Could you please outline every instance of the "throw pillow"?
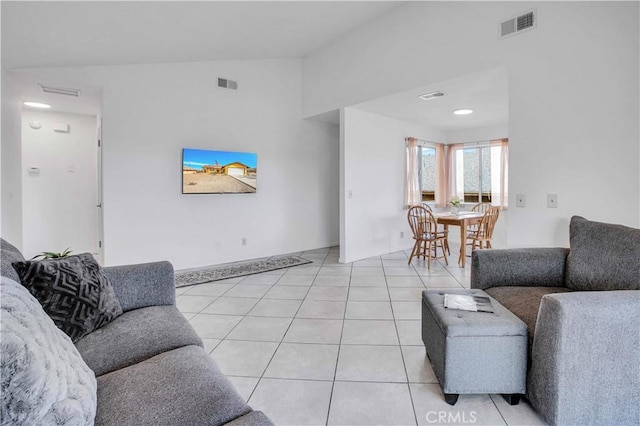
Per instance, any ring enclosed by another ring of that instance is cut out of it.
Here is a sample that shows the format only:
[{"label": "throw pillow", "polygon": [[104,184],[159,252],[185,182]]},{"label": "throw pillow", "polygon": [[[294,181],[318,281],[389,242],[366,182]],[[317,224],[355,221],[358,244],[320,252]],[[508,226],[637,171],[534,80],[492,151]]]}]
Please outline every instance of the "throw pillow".
[{"label": "throw pillow", "polygon": [[21,282],[40,303],[56,325],[70,337],[74,343],[87,334],[105,325],[123,313],[122,309],[111,284],[99,265],[91,254],[86,253],[65,258],[35,261],[15,262],[13,265],[20,277]]},{"label": "throw pillow", "polygon": [[0,331],[0,372],[2,386],[0,399],[1,401],[2,425],[93,425],[97,407],[97,383],[94,373],[88,367],[71,341],[53,322],[44,311],[36,299],[21,285],[6,277],[2,277],[0,283],[0,304],[2,320]]},{"label": "throw pillow", "polygon": [[605,290],[640,290],[640,229],[633,228],[621,225],[590,221],[582,217],[576,216],[571,218],[570,229],[570,249],[566,265],[566,284],[568,288],[578,291]]}]

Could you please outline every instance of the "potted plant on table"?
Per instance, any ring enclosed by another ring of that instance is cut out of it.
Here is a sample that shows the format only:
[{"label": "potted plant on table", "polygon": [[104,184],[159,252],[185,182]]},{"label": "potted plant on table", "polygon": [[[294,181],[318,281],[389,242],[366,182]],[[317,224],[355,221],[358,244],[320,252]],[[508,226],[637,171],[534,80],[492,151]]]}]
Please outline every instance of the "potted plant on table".
[{"label": "potted plant on table", "polygon": [[449,201],[449,204],[451,204],[451,214],[457,214],[461,205],[461,201],[459,197],[457,195],[453,195]]}]

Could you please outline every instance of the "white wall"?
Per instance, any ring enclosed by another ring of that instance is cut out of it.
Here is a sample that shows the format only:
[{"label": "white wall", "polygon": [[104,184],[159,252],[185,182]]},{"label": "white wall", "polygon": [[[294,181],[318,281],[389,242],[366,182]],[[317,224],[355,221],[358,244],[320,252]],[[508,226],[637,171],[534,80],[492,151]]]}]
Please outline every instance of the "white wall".
[{"label": "white wall", "polygon": [[[571,215],[578,214],[596,220],[639,226],[640,222],[639,55],[639,4],[634,2],[415,2],[399,8],[306,57],[304,61],[304,115],[312,115],[498,66],[506,66],[509,75],[510,205],[514,205],[515,193],[527,195],[527,208],[512,208],[509,213],[508,245],[515,246],[568,245],[568,225]],[[498,40],[498,22],[536,6],[538,14],[538,29],[503,40]],[[546,209],[547,193],[558,193],[558,209]]]},{"label": "white wall", "polygon": [[[44,251],[60,252],[69,247],[75,253],[87,252],[97,254],[98,245],[97,200],[97,161],[96,116],[28,110],[24,108],[22,115],[22,182],[23,222],[23,253],[28,259]],[[69,133],[55,132],[52,127],[57,123],[69,125]],[[29,124],[34,121],[39,122],[43,127],[34,130]],[[39,168],[39,173],[29,173],[31,167]]]},{"label": "white wall", "polygon": [[470,142],[485,141],[506,138],[508,137],[508,123],[505,123],[497,125],[482,127],[448,130],[445,133],[445,143],[459,143]]},{"label": "white wall", "polygon": [[2,237],[20,249],[22,245],[22,202],[21,171],[21,139],[20,116],[20,100],[14,89],[13,80],[9,73],[2,69],[1,74],[1,82],[2,102],[0,118],[1,122],[1,231]]},{"label": "white wall", "polygon": [[[442,140],[442,133],[419,125],[351,108],[346,108],[342,111],[341,122],[343,133],[341,143],[341,161],[344,166],[341,197],[344,211],[344,225],[341,229],[341,261],[348,262],[406,249],[412,246],[411,234],[406,217],[404,189],[406,180],[405,173],[406,156],[405,151],[405,137],[434,141]],[[400,232],[404,232],[404,238],[400,238]]]},{"label": "white wall", "polygon": [[[337,128],[329,124],[303,120],[301,116],[301,60],[264,60],[260,61],[232,61],[30,70],[23,71],[52,80],[61,79],[103,88],[103,180],[105,264],[119,264],[168,259],[177,269],[195,267],[328,246],[338,242],[338,157],[339,137]],[[256,152],[258,156],[258,190],[256,194],[210,195],[181,195],[181,149],[185,147]],[[217,76],[239,81],[238,91],[217,88]],[[241,247],[241,238],[247,238],[248,244]]]}]

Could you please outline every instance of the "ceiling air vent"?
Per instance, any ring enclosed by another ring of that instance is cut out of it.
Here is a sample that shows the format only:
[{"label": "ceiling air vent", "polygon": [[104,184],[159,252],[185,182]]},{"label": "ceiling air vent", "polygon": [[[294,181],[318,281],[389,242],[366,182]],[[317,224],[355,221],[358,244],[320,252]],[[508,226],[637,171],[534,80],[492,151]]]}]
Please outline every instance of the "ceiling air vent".
[{"label": "ceiling air vent", "polygon": [[230,80],[222,78],[218,78],[218,87],[230,89],[237,90],[238,86],[237,81]]},{"label": "ceiling air vent", "polygon": [[39,84],[40,89],[45,93],[63,95],[77,97],[81,94],[79,89],[62,88],[47,86]]},{"label": "ceiling air vent", "polygon": [[429,100],[444,96],[444,92],[438,91],[434,92],[433,92],[420,95],[417,97],[423,100]]},{"label": "ceiling air vent", "polygon": [[537,14],[535,9],[529,11],[504,21],[499,24],[500,38],[505,38],[530,30],[537,28]]}]

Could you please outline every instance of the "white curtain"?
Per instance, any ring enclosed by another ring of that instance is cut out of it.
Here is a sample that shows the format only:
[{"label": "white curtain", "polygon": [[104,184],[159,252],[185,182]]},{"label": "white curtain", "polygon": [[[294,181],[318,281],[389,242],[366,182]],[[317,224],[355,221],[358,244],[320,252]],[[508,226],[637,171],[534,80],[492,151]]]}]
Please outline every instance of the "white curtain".
[{"label": "white curtain", "polygon": [[446,194],[446,205],[453,196],[457,195],[462,200],[464,200],[464,190],[463,169],[462,167],[458,168],[457,165],[462,166],[462,161],[458,162],[458,156],[462,154],[463,144],[449,144],[447,147],[447,160],[446,165],[448,169],[448,173],[447,173],[449,182],[448,189],[448,194]]},{"label": "white curtain", "polygon": [[[492,204],[503,209],[508,208],[508,139],[503,139],[489,141],[492,148],[492,171]],[[493,151],[498,150],[496,162],[493,159]],[[497,185],[493,185],[495,180]]]},{"label": "white curtain", "polygon": [[419,173],[420,166],[419,161],[420,160],[419,155],[420,148],[417,139],[413,138],[407,138],[407,149],[406,147],[407,154],[406,193],[406,209],[414,205],[419,204],[422,200],[422,195],[420,190]]}]

